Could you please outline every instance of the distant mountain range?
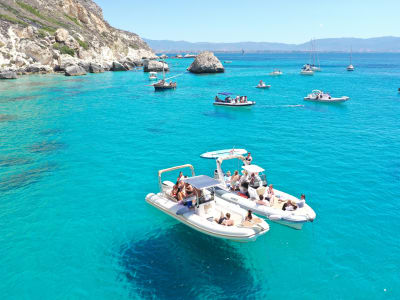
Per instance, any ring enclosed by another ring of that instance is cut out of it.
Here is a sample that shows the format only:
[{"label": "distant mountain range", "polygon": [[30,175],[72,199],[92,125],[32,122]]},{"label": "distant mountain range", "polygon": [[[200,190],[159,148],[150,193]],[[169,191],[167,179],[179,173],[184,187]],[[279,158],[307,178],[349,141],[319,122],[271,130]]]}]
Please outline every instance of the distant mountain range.
[{"label": "distant mountain range", "polygon": [[[153,50],[159,53],[164,52],[174,53],[179,52],[197,52],[205,50],[209,50],[219,52],[235,52],[243,50],[247,52],[267,52],[269,51],[280,52],[306,51],[310,50],[310,42],[299,44],[272,43],[268,42],[248,42],[226,43],[218,43],[198,42],[194,43],[185,41],[159,40],[144,39]],[[386,37],[380,37],[363,39],[359,38],[335,38],[319,39],[315,40],[316,45],[318,50],[324,52],[349,52],[351,48],[355,52],[400,52],[400,37],[395,37],[390,36]]]}]

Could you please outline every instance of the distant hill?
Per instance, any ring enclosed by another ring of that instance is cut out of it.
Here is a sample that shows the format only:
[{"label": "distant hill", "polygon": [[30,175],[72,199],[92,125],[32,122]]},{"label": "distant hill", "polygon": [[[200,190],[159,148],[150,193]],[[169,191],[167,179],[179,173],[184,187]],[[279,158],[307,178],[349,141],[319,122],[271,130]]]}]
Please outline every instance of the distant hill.
[{"label": "distant hill", "polygon": [[[306,51],[310,49],[310,42],[299,44],[272,43],[268,42],[248,42],[226,43],[217,43],[199,42],[193,43],[185,41],[158,40],[144,39],[151,48],[157,52],[198,52],[204,50],[208,50],[220,52],[234,52],[243,50],[247,52],[278,51],[286,52],[289,51]],[[358,38],[334,38],[320,39],[316,40],[316,44],[319,51],[328,52],[348,52],[352,48],[354,52],[400,52],[400,37],[380,37],[364,39]]]}]

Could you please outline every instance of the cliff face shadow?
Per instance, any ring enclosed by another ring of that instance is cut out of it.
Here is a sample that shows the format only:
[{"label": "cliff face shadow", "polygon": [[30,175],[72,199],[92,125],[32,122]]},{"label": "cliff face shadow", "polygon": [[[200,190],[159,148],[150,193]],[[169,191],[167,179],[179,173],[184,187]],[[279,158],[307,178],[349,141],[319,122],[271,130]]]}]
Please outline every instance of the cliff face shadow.
[{"label": "cliff face shadow", "polygon": [[122,279],[132,284],[132,293],[143,298],[166,299],[231,299],[241,295],[249,295],[256,290],[255,283],[249,270],[244,265],[245,258],[228,242],[207,236],[191,229],[182,224],[177,224],[156,236],[149,236],[148,239],[137,241],[121,246],[120,253],[120,262],[123,268]]},{"label": "cliff face shadow", "polygon": [[12,175],[0,180],[0,191],[5,192],[16,189],[24,187],[32,184],[40,180],[44,174],[52,171],[58,166],[55,164],[47,164],[40,167],[31,169],[18,174]]}]

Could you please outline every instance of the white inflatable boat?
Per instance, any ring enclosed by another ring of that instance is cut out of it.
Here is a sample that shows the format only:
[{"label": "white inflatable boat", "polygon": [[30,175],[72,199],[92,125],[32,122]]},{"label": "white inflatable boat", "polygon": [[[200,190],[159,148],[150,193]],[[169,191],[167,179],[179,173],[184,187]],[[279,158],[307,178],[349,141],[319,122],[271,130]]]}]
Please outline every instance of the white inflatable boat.
[{"label": "white inflatable boat", "polygon": [[[269,226],[264,220],[254,215],[251,222],[245,220],[247,212],[238,205],[227,202],[215,194],[215,187],[220,184],[219,181],[205,175],[195,176],[193,166],[188,164],[158,171],[160,191],[158,194],[151,193],[146,196],[146,201],[153,206],[186,225],[198,231],[208,235],[224,239],[241,242],[247,242],[256,240],[259,236],[264,234],[269,230]],[[169,181],[162,182],[161,175],[166,172],[177,170],[184,168],[190,168],[192,173],[192,177],[185,178],[181,181],[190,185],[194,188],[194,196],[179,202],[171,194],[174,184]],[[233,224],[225,225],[224,222],[218,222],[222,216],[233,221]]]},{"label": "white inflatable boat", "polygon": [[237,149],[233,148],[231,149],[227,149],[215,151],[207,152],[200,155],[202,158],[215,159],[216,159],[222,156],[235,155],[243,155],[247,153],[247,150],[243,149]]},{"label": "white inflatable boat", "polygon": [[[302,200],[281,191],[274,189],[274,195],[270,201],[264,201],[267,205],[258,204],[259,195],[267,196],[268,192],[266,177],[263,173],[264,169],[254,164],[248,165],[244,157],[240,155],[232,155],[230,156],[224,156],[217,159],[217,172],[215,176],[217,180],[221,183],[220,188],[216,188],[216,195],[232,203],[240,205],[244,209],[253,211],[254,213],[267,218],[272,221],[297,229],[301,229],[304,223],[313,222],[316,217],[314,210]],[[222,167],[222,162],[226,160],[231,160],[238,159],[243,163],[242,169],[246,171],[249,180],[254,173],[259,178],[257,184],[255,181],[252,186],[251,179],[246,192],[241,187],[239,192],[235,192],[230,189],[230,183],[225,181],[224,174]],[[283,210],[284,205],[289,202],[296,204],[296,209],[292,210]]]},{"label": "white inflatable boat", "polygon": [[251,106],[256,104],[256,102],[255,101],[239,102],[233,102],[235,101],[229,102],[223,102],[215,101],[213,104],[217,106],[221,106],[238,107],[246,107]]},{"label": "white inflatable boat", "polygon": [[318,90],[313,90],[311,94],[310,94],[305,97],[304,98],[305,101],[322,102],[327,103],[335,103],[344,102],[349,100],[349,97],[347,96],[337,97],[338,98],[333,97],[328,93]]}]

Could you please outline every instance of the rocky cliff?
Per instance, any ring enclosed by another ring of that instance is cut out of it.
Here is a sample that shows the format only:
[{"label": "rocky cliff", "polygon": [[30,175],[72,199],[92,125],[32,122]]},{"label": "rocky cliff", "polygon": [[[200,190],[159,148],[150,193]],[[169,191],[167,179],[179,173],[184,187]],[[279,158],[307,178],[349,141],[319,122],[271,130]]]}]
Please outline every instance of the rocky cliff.
[{"label": "rocky cliff", "polygon": [[154,53],[146,43],[136,34],[113,28],[104,20],[101,8],[91,0],[0,0],[0,71],[14,71],[20,74],[42,72],[65,71],[68,66],[79,66],[88,72],[92,70],[100,71],[117,69],[126,70],[138,65],[142,65],[142,58],[152,59],[156,57]]}]

